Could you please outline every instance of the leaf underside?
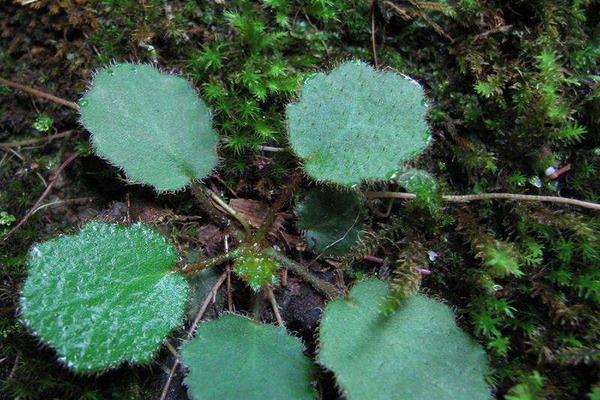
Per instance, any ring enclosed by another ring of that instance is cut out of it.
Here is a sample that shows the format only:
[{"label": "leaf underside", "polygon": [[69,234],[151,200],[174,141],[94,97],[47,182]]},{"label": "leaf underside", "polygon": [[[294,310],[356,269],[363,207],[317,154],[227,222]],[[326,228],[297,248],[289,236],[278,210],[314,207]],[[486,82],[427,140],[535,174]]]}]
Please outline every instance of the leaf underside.
[{"label": "leaf underside", "polygon": [[490,392],[484,380],[487,369],[487,358],[482,348],[456,326],[453,315],[448,307],[432,299],[420,295],[414,296],[401,305],[395,313],[388,317],[383,317],[380,312],[380,303],[389,293],[389,287],[384,281],[362,281],[354,287],[347,300],[338,299],[329,303],[321,320],[319,362],[333,372],[340,387],[349,400],[378,399],[427,400],[491,400]]},{"label": "leaf underside", "polygon": [[328,256],[342,256],[349,252],[359,239],[364,220],[364,213],[362,200],[355,192],[330,189],[313,189],[296,205],[296,213],[298,217],[297,227],[303,232],[307,245],[307,250]]},{"label": "leaf underside", "polygon": [[201,179],[210,174],[217,164],[216,148],[218,137],[212,126],[211,112],[187,81],[177,76],[162,73],[151,65],[122,63],[105,67],[97,72],[91,86],[80,102],[81,123],[91,132],[91,140],[96,153],[118,167],[122,168],[132,181],[153,186],[157,191],[173,191],[183,188],[194,179]]},{"label": "leaf underside", "polygon": [[220,319],[202,324],[197,337],[185,345],[181,351],[181,359],[190,371],[184,381],[191,399],[198,400],[237,400],[292,399],[297,400],[314,399],[314,394],[310,386],[312,380],[313,370],[311,362],[303,353],[303,346],[300,340],[287,334],[285,329],[271,325],[260,324],[243,317],[232,314],[224,314]]},{"label": "leaf underside", "polygon": [[23,321],[41,340],[55,349],[59,355],[59,360],[78,372],[99,372],[126,362],[132,363],[149,361],[169,333],[181,323],[188,292],[187,284],[182,276],[171,272],[177,260],[177,255],[174,249],[163,237],[144,225],[138,224],[128,227],[94,222],[87,225],[76,235],[60,237],[32,247],[29,258],[29,274],[24,286],[20,303]]},{"label": "leaf underside", "polygon": [[305,82],[298,103],[288,105],[286,112],[290,145],[302,160],[307,174],[318,181],[324,181],[346,186],[356,185],[363,181],[379,181],[389,179],[402,163],[414,158],[424,150],[430,140],[430,136],[425,118],[427,108],[421,87],[414,81],[392,72],[378,72],[366,64],[358,61],[351,61],[343,64],[327,75],[320,73]]}]

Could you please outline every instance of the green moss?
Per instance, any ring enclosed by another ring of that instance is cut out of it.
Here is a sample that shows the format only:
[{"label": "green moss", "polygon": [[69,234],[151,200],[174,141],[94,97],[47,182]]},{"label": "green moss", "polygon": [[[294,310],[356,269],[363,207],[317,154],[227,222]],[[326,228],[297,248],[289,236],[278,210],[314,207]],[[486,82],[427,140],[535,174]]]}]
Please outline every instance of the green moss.
[{"label": "green moss", "polygon": [[[405,72],[422,83],[433,107],[428,117],[434,139],[431,147],[414,166],[435,175],[441,194],[499,191],[560,195],[597,201],[600,197],[599,163],[600,87],[597,82],[600,9],[597,2],[536,0],[529,2],[460,1],[419,2],[421,10],[406,2],[396,2],[409,14],[406,18],[387,6],[375,10],[375,40],[380,68]],[[112,0],[74,6],[67,2],[54,2],[37,10],[10,4],[0,10],[0,18],[14,33],[25,32],[40,48],[57,49],[58,56],[31,58],[27,47],[10,48],[12,40],[0,41],[0,75],[38,86],[68,98],[76,98],[91,71],[111,60],[148,62],[157,59],[161,67],[186,75],[215,112],[216,129],[223,138],[221,177],[244,198],[260,198],[285,181],[295,160],[287,153],[256,155],[260,145],[286,146],[283,110],[304,80],[314,72],[329,69],[347,59],[372,60],[370,2],[359,0],[282,0],[215,2],[180,2]],[[582,361],[599,340],[598,238],[600,219],[575,208],[481,201],[464,206],[443,204],[434,219],[410,203],[394,202],[389,218],[374,217],[357,251],[342,264],[354,263],[347,271],[347,279],[390,273],[389,266],[405,258],[406,243],[422,244],[431,274],[422,278],[421,289],[445,299],[457,309],[460,324],[486,346],[494,372],[490,378],[500,398],[538,371],[547,389],[567,400],[578,400],[599,392]],[[39,350],[38,343],[14,325],[14,305],[6,293],[14,295],[25,277],[23,255],[31,244],[74,228],[66,223],[82,211],[68,204],[68,214],[55,213],[51,206],[39,211],[0,248],[2,265],[0,307],[8,313],[1,316],[0,358],[7,358],[0,367],[6,377],[19,353],[16,378],[3,383],[2,396],[9,398],[157,398],[153,383],[160,379],[158,369],[121,371],[104,380],[76,378],[53,366],[56,354]],[[11,154],[0,165],[0,209],[20,219],[46,188],[36,173],[47,179],[68,152],[86,147],[87,138],[82,134],[35,149],[17,149],[26,162]],[[114,171],[90,157],[83,157],[62,176],[53,194],[64,200],[88,195],[102,198],[92,207],[103,210],[111,200],[125,201],[125,194],[134,190],[114,181]],[[26,97],[1,88],[0,122],[2,141],[31,137],[31,125],[37,116]],[[467,210],[477,218],[471,224],[507,246],[483,252],[492,262],[475,257],[474,241],[457,232]],[[36,107],[52,116],[57,130],[74,128],[75,117],[36,100]],[[195,215],[196,209],[182,194],[157,201],[183,215]],[[572,168],[549,186],[543,177],[546,167],[571,164]],[[372,208],[385,216],[388,201],[371,201]],[[384,259],[384,265],[362,261],[365,255]],[[92,22],[87,10],[98,20],[98,30],[86,31]],[[542,185],[531,185],[528,178],[536,176]],[[515,262],[522,275],[518,278],[513,274]],[[69,62],[63,50],[77,57]],[[407,293],[414,288],[398,284]],[[391,182],[386,190],[398,189]],[[6,116],[19,115],[20,121]]]}]

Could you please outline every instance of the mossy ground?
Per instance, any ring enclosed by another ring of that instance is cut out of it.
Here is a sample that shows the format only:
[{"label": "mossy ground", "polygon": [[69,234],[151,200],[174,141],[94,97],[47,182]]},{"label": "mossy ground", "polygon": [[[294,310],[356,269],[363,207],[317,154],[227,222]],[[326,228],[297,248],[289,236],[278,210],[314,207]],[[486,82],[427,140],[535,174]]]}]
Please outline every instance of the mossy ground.
[{"label": "mossy ground", "polygon": [[[434,142],[415,165],[435,175],[443,193],[498,191],[559,195],[594,201],[600,200],[600,77],[600,4],[597,0],[471,1],[379,1],[374,16],[378,67],[396,69],[423,83],[432,105],[429,116]],[[371,41],[371,12],[368,2],[356,0],[282,0],[215,2],[103,0],[36,1],[26,6],[0,0],[0,75],[75,101],[84,90],[93,70],[111,60],[157,62],[162,69],[176,71],[188,77],[215,112],[216,127],[223,140],[218,186],[229,185],[241,197],[267,201],[286,180],[295,161],[289,152],[261,154],[259,145],[285,146],[284,109],[306,76],[353,57],[374,63]],[[486,346],[494,368],[490,379],[499,398],[584,399],[598,379],[600,320],[600,217],[591,211],[549,205],[483,202],[466,206],[395,204],[389,217],[376,217],[362,253],[390,260],[393,274],[394,260],[423,260],[405,251],[429,251],[431,275],[424,277],[422,291],[445,300],[456,308],[461,326]],[[25,256],[32,243],[73,230],[84,221],[99,215],[109,219],[111,202],[154,201],[155,209],[169,208],[179,215],[193,215],[196,211],[188,192],[156,198],[151,191],[124,183],[118,171],[89,154],[87,136],[70,110],[0,88],[0,142],[6,142],[76,129],[71,137],[40,146],[0,151],[0,210],[20,219],[38,198],[47,180],[66,155],[78,150],[83,154],[60,178],[46,202],[70,200],[39,211],[7,241],[0,242],[0,361],[1,397],[25,399],[52,398],[154,398],[161,386],[162,360],[148,367],[123,368],[100,377],[76,377],[55,362],[53,352],[40,346],[15,318],[19,288],[25,277]],[[184,250],[192,247],[202,222],[161,224]],[[347,277],[389,273],[388,264],[348,263]],[[49,133],[40,133],[32,125],[43,113],[54,120]],[[570,165],[570,170],[556,179],[548,179],[543,171]],[[388,203],[374,204],[384,212]],[[332,385],[326,374],[320,383]],[[330,386],[321,391],[333,397]]]}]

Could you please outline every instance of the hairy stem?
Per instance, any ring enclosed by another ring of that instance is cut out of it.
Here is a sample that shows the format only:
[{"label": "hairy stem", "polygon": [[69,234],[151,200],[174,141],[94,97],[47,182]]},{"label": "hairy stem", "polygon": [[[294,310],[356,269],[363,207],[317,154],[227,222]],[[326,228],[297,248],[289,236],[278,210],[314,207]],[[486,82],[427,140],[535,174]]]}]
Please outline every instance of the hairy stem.
[{"label": "hairy stem", "polygon": [[[249,223],[238,213],[232,208],[219,196],[201,183],[195,183],[192,187],[192,192],[197,202],[209,215],[212,219],[217,221],[221,220],[222,216],[219,211],[221,210],[237,220],[242,226],[245,232],[245,236],[249,236],[251,232]],[[216,203],[216,206],[212,203]]]},{"label": "hairy stem", "polygon": [[377,5],[377,0],[372,0],[371,3],[370,7],[371,17],[371,41],[373,57],[374,65],[377,70],[379,67],[376,44],[376,37],[375,16],[375,12]]},{"label": "hairy stem", "polygon": [[[580,200],[555,196],[548,196],[530,195],[507,193],[482,193],[484,194],[460,195],[446,195],[440,196],[444,201],[458,203],[465,203],[473,201],[486,200],[497,200],[501,199],[512,200],[547,202],[573,205],[589,209],[600,210],[600,204],[593,203]],[[391,192],[367,192],[367,198],[415,199],[416,195],[411,193]]]},{"label": "hairy stem", "polygon": [[22,85],[2,78],[0,78],[0,84],[12,88],[22,91],[37,97],[42,98],[63,106],[66,106],[78,111],[80,106],[74,102],[69,101],[45,92]]},{"label": "hairy stem", "polygon": [[279,325],[280,326],[285,328],[285,325],[280,313],[279,308],[279,306],[276,301],[273,291],[271,287],[266,287],[266,289],[265,289],[276,319]]},{"label": "hairy stem", "polygon": [[196,202],[205,213],[209,216],[212,221],[219,223],[223,223],[223,215],[211,202],[205,191],[205,187],[199,183],[192,183],[191,188],[192,194]]},{"label": "hairy stem", "polygon": [[[207,308],[211,302],[215,297],[217,292],[225,280],[226,278],[226,272],[220,276],[217,282],[213,286],[205,298],[198,312],[187,333],[187,339],[190,340],[193,336],[196,327],[202,318]],[[169,388],[178,365],[180,363],[179,359],[176,355],[171,369],[164,387],[159,400],[165,400],[168,394]]]},{"label": "hairy stem", "polygon": [[43,137],[39,138],[30,139],[19,141],[8,142],[0,143],[0,148],[6,149],[31,145],[42,144],[46,144],[51,142],[51,141],[69,136],[76,130],[72,129],[63,132]]},{"label": "hairy stem", "polygon": [[26,214],[20,221],[17,225],[16,225],[7,233],[3,239],[3,241],[7,240],[11,235],[27,222],[30,217],[34,214],[43,201],[49,194],[57,180],[59,176],[65,168],[71,164],[80,154],[79,152],[75,152],[70,155],[62,162],[54,173],[49,180],[48,184],[45,189],[36,202],[29,210]]},{"label": "hairy stem", "polygon": [[235,249],[228,252],[205,260],[195,263],[189,264],[185,266],[180,271],[188,276],[194,273],[200,271],[222,264],[225,262],[237,257],[240,253],[240,249]]},{"label": "hairy stem", "polygon": [[284,265],[289,269],[315,288],[317,290],[323,294],[329,299],[333,299],[341,296],[344,294],[330,283],[314,275],[306,268],[300,264],[290,259],[284,255],[273,249],[267,249],[265,252]]},{"label": "hairy stem", "polygon": [[293,195],[300,184],[302,180],[302,173],[300,170],[296,170],[289,182],[279,195],[273,204],[269,209],[268,213],[263,223],[257,232],[254,240],[257,242],[261,242],[267,235],[276,219],[277,214]]}]

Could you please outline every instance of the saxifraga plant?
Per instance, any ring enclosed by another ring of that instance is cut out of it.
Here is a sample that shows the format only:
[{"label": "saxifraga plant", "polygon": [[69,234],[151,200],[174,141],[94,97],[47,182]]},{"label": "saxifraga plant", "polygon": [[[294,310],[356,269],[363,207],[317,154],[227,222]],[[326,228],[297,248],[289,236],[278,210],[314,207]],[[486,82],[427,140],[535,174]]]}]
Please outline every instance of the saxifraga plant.
[{"label": "saxifraga plant", "polygon": [[[181,325],[188,292],[187,276],[232,260],[235,273],[257,293],[279,283],[277,270],[285,265],[333,301],[329,302],[320,325],[318,363],[334,372],[339,387],[348,399],[470,399],[490,399],[490,388],[486,385],[487,358],[482,348],[457,327],[448,306],[418,293],[419,279],[410,278],[404,291],[380,281],[359,282],[345,301],[339,289],[317,277],[270,244],[266,236],[278,212],[292,196],[304,177],[297,172],[272,206],[262,226],[256,231],[218,195],[200,182],[217,167],[217,135],[213,128],[210,110],[183,78],[161,72],[149,65],[125,63],[107,66],[96,73],[93,83],[78,105],[62,100],[62,104],[79,110],[81,123],[90,131],[94,152],[122,169],[132,181],[153,187],[157,192],[181,190],[190,184],[199,205],[212,215],[222,210],[240,224],[236,245],[226,254],[177,267],[177,252],[165,239],[144,224],[121,226],[92,221],[75,235],[65,236],[34,246],[29,255],[29,274],[21,295],[21,319],[41,341],[55,349],[60,361],[77,373],[99,373],[124,363],[148,363],[172,330]],[[363,62],[350,61],[326,74],[318,73],[305,82],[297,103],[289,104],[286,114],[290,144],[309,177],[323,185],[297,201],[298,227],[305,233],[310,249],[319,255],[340,256],[347,254],[361,242],[366,200],[378,197],[413,199],[428,204],[441,201],[460,202],[500,198],[559,202],[593,208],[599,205],[570,199],[508,194],[439,195],[433,176],[405,166],[423,151],[430,139],[426,121],[427,103],[417,82],[393,72],[378,72]],[[196,337],[183,344],[179,358],[189,370],[185,383],[192,399],[297,399],[312,398],[313,365],[303,353],[303,344],[281,327],[272,327],[231,313],[200,326]],[[360,191],[363,184],[395,179],[411,193]],[[410,273],[398,273],[395,285],[419,269],[417,256],[409,267]],[[2,84],[33,92],[24,87],[1,79]]]}]

